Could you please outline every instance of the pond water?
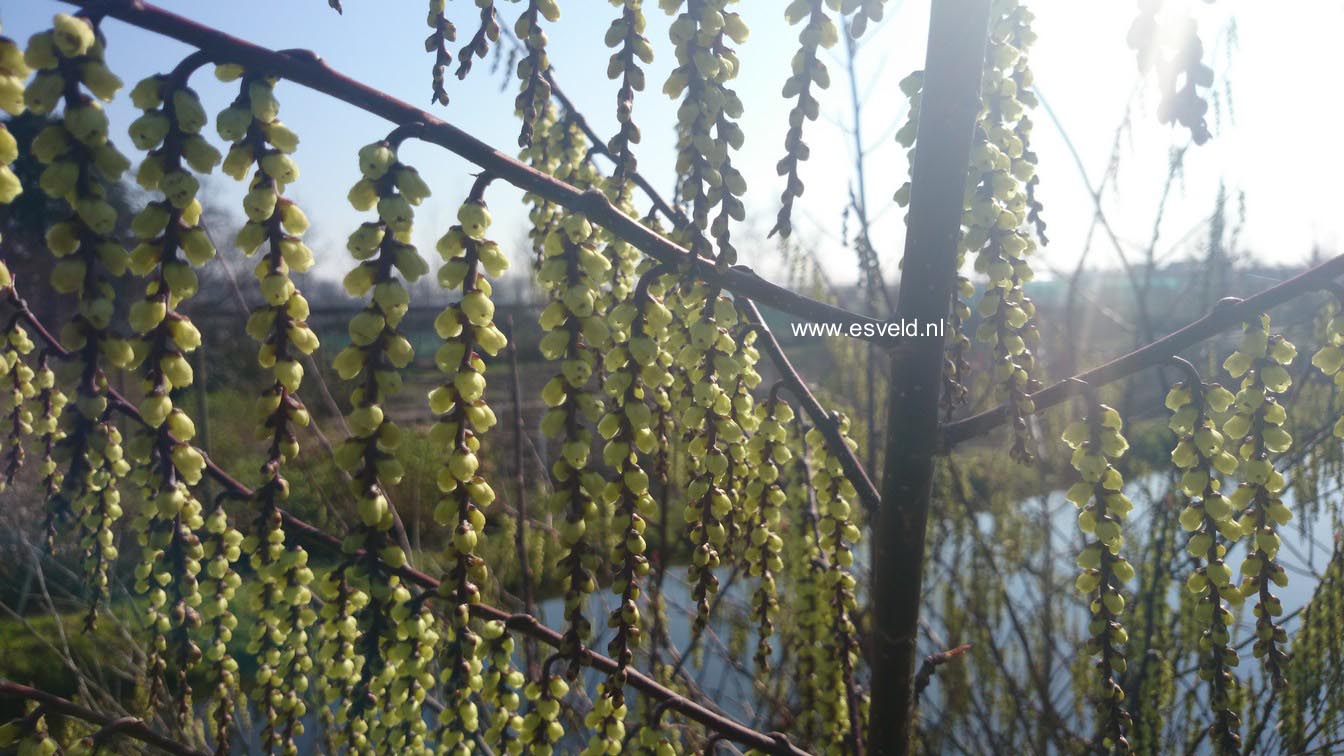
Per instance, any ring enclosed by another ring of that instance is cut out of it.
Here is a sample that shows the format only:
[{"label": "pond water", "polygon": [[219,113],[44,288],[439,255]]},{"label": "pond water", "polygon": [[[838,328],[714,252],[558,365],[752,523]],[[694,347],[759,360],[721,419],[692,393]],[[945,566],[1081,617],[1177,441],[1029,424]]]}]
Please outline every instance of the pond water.
[{"label": "pond water", "polygon": [[[1070,586],[1078,571],[1073,559],[1084,543],[1077,522],[1078,509],[1060,490],[1019,503],[1024,511],[1050,522],[1051,533],[1049,546],[1055,582],[1069,586],[1056,604],[1056,629],[1059,636],[1053,674],[1056,678],[1069,675],[1078,641],[1084,637],[1089,614],[1081,596]],[[1300,610],[1309,602],[1331,557],[1337,533],[1327,506],[1316,517],[1305,517],[1291,485],[1282,498],[1295,515],[1294,519],[1279,530],[1282,544],[1277,557],[1288,573],[1288,586],[1273,588],[1284,608],[1282,621],[1291,642],[1301,623]],[[1130,592],[1137,588],[1145,567],[1138,555],[1142,552],[1136,535],[1156,532],[1154,517],[1178,517],[1180,507],[1164,510],[1160,505],[1170,486],[1167,476],[1155,473],[1127,483],[1125,491],[1135,505],[1124,526],[1126,540],[1122,551],[1132,562],[1138,575],[1126,585]],[[1233,607],[1232,645],[1245,644],[1239,651],[1241,661],[1236,673],[1243,680],[1262,680],[1262,667],[1249,648],[1255,632],[1254,601],[1249,599],[1240,607]],[[1033,609],[1038,606],[1042,587],[1037,576],[1024,572],[1006,581],[1006,597],[1018,611],[1028,639],[1035,644]],[[1177,711],[1168,713],[1169,718],[1182,716],[1188,703],[1196,713],[1208,700],[1207,686],[1192,673],[1183,682],[1191,688],[1177,687]],[[1005,653],[1015,653],[1017,636],[1007,617],[992,630],[993,637],[1004,638]],[[1238,584],[1248,538],[1244,538],[1224,558]],[[1187,590],[1184,580],[1189,571],[1179,571],[1167,594],[1168,605],[1175,607]],[[1090,725],[1077,720],[1078,714],[1067,707],[1058,713],[1077,731],[1087,732]],[[1168,660],[1181,672],[1191,670],[1198,660],[1190,656]],[[937,702],[943,699],[936,674],[923,700]],[[1173,534],[1183,556],[1189,534],[1176,523]],[[957,629],[934,625],[933,630],[943,638],[958,638]],[[983,534],[992,533],[992,517],[982,514],[978,523]],[[1326,490],[1327,483],[1322,481],[1321,500],[1339,499],[1339,490]],[[920,655],[941,650],[922,637]],[[1028,557],[1039,566],[1045,555],[1035,553]],[[1127,606],[1125,616],[1133,620],[1133,609]],[[1129,625],[1131,637],[1137,639],[1136,627]],[[934,545],[935,552],[950,545]],[[1208,753],[1207,746],[1194,752]]]},{"label": "pond water", "polygon": [[[730,611],[717,616],[703,642],[703,665],[687,662],[686,669],[701,690],[711,694],[725,713],[769,730],[756,707],[752,681],[752,655],[757,637],[750,627],[737,629],[741,653],[729,651],[735,623]],[[1328,513],[1306,522],[1290,487],[1283,500],[1298,516],[1280,531],[1283,544],[1278,557],[1289,573],[1288,586],[1274,589],[1283,604],[1290,641],[1301,620],[1295,615],[1309,600],[1331,555],[1335,536]],[[1059,490],[1021,504],[1033,512],[1044,506],[1052,524],[1051,545],[1057,577],[1070,584],[1075,573],[1074,557],[1082,542],[1076,519],[1078,510]],[[672,644],[684,650],[691,637],[690,616],[693,608],[683,566],[669,567],[664,588]],[[1126,524],[1126,533],[1141,534],[1153,531],[1157,506],[1167,491],[1168,481],[1164,475],[1153,474],[1131,482],[1125,488],[1135,505]],[[602,590],[590,598],[589,614],[600,632],[592,647],[602,650],[610,637],[603,621],[615,605],[615,596]],[[1066,605],[1060,626],[1077,638],[1088,615],[1081,597],[1069,588],[1062,598]],[[755,581],[744,577],[733,580],[726,570],[720,572],[725,606],[748,605]],[[1034,578],[1022,575],[1006,581],[1009,600],[1034,598],[1041,588]],[[1250,638],[1255,631],[1250,601],[1235,612],[1234,640]],[[562,622],[563,600],[557,597],[541,603],[540,609],[547,624],[557,626]],[[855,549],[856,571],[869,572],[869,550],[866,542]],[[1248,649],[1243,650],[1240,675],[1255,674],[1260,666]],[[1236,579],[1245,548],[1240,545],[1225,557]],[[1185,589],[1183,580],[1176,580],[1167,598],[1173,607]],[[604,676],[588,670],[585,681],[590,694]],[[940,651],[922,637],[919,655]],[[783,599],[777,623],[789,622],[787,601]],[[1188,534],[1176,526],[1175,537],[1183,547]],[[988,534],[990,525],[986,515],[981,529]],[[1182,670],[1194,660],[1178,660]],[[1059,667],[1056,674],[1067,674],[1067,666]],[[1139,548],[1132,538],[1126,546]],[[1194,694],[1204,696],[1202,684]],[[1138,577],[1127,586],[1137,588]]]},{"label": "pond water", "polygon": [[[699,640],[703,654],[686,659],[684,669],[697,688],[705,692],[725,714],[763,729],[770,729],[763,713],[756,708],[751,659],[757,639],[748,622],[742,623],[735,608],[748,605],[755,581],[723,569],[720,573],[722,601],[708,632]],[[1278,590],[1287,617],[1306,605],[1331,554],[1334,535],[1327,515],[1304,527],[1300,517],[1282,529],[1281,561],[1289,571],[1289,586]],[[1052,524],[1051,546],[1059,576],[1070,576],[1076,571],[1072,559],[1082,541],[1076,523],[1077,508],[1058,491],[1022,504],[1033,511],[1047,510]],[[693,607],[683,565],[669,566],[664,586],[670,640],[678,652],[684,651],[691,639],[691,618]],[[1128,484],[1125,491],[1136,504],[1125,527],[1128,533],[1146,533],[1151,529],[1155,506],[1166,489],[1166,478],[1154,475]],[[604,652],[611,633],[604,621],[618,601],[609,590],[602,589],[589,598],[587,613],[596,629],[592,647]],[[1075,638],[1086,617],[1085,607],[1076,594],[1071,594],[1060,627],[1071,628]],[[563,622],[563,597],[555,597],[539,602],[539,616],[547,626],[559,628]],[[1028,599],[1040,591],[1034,578],[1019,577],[1008,580],[1007,589],[1010,598]],[[1255,629],[1249,603],[1238,612],[1234,639],[1249,638]],[[590,698],[605,675],[585,668],[584,687]],[[866,543],[855,549],[856,569],[866,574],[870,557]],[[317,747],[317,723],[313,720],[300,750]],[[1254,675],[1258,665],[1246,649],[1240,673]],[[1240,546],[1226,557],[1235,574],[1244,553]],[[788,600],[782,600],[777,623],[789,622]],[[925,700],[937,700],[938,686],[936,675]],[[1292,616],[1285,622],[1291,639],[1299,620]],[[1173,605],[1184,585],[1178,582],[1168,596]],[[920,655],[938,651],[922,638]],[[1296,503],[1290,489],[1284,501],[1296,511]],[[979,524],[987,534],[990,525],[987,515]],[[566,743],[578,750],[583,745],[575,739]],[[1176,537],[1184,544],[1185,533],[1178,530]],[[1059,667],[1056,674],[1067,674],[1067,667]],[[945,636],[949,628],[933,628]],[[1203,696],[1202,685],[1193,694]]]}]

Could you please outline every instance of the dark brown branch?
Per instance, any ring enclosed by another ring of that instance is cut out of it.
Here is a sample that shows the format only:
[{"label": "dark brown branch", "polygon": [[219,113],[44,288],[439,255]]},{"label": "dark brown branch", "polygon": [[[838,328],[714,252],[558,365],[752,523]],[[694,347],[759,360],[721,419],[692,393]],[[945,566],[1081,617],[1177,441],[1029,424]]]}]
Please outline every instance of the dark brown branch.
[{"label": "dark brown branch", "polygon": [[[839,459],[846,474],[857,488],[864,507],[871,518],[877,511],[879,496],[876,488],[861,462],[844,441],[835,418],[821,406],[809,389],[763,319],[754,303],[747,297],[735,298],[756,328],[767,353],[783,376],[789,388],[803,404],[805,410],[825,437],[832,454]],[[571,121],[581,129],[592,144],[595,152],[615,161],[615,157],[558,85],[552,67],[546,74],[552,93],[566,110]],[[657,211],[679,227],[698,234],[698,228],[682,213],[665,200],[657,190],[636,170],[626,174],[644,193]],[[639,282],[643,287],[655,276],[647,275]]]},{"label": "dark brown branch", "polygon": [[[666,703],[668,708],[736,742],[771,753],[788,754],[806,754],[778,733],[761,733],[734,720],[716,713],[672,691],[639,671],[626,667],[627,684],[655,700]],[[510,629],[554,648],[559,648],[563,638],[562,634],[545,626],[534,616],[523,613],[510,613],[490,605],[479,603],[470,606],[473,617],[487,621],[501,621]],[[339,539],[287,513],[283,513],[286,529],[303,539],[309,546],[333,553],[340,553],[341,543]],[[583,664],[603,673],[612,674],[620,668],[616,661],[585,647],[580,653]],[[402,577],[430,591],[438,591],[439,580],[408,567],[397,571]]]},{"label": "dark brown branch", "polygon": [[[1029,396],[1039,413],[1078,394],[1083,384],[1099,387],[1168,361],[1180,352],[1265,311],[1305,294],[1330,287],[1336,278],[1344,274],[1344,255],[1340,255],[1243,300],[1234,298],[1222,299],[1208,314],[1178,330],[1106,363],[1054,384]],[[982,435],[1007,421],[1009,410],[1005,404],[945,426],[941,441],[943,452],[962,442]]]},{"label": "dark brown branch", "polygon": [[[583,191],[512,158],[449,123],[338,72],[309,50],[278,51],[261,47],[139,0],[125,0],[111,5],[90,0],[62,0],[80,8],[97,9],[118,20],[201,49],[217,62],[229,62],[264,71],[340,100],[399,125],[422,124],[417,137],[440,146],[518,187],[585,216],[657,260],[688,266],[697,277],[718,288],[753,299],[810,322],[877,323],[871,318],[804,296],[766,280],[748,269],[739,267],[719,273],[713,261],[695,255],[618,210],[600,190]],[[870,340],[891,344],[874,333]]]},{"label": "dark brown branch", "polygon": [[[736,742],[774,754],[807,754],[778,733],[762,733],[708,709],[674,692],[641,672],[626,667],[627,684],[653,699],[667,704],[668,708]],[[521,613],[511,613],[479,602],[470,606],[473,617],[487,621],[502,620],[510,629],[557,649],[563,639],[561,634],[545,626],[533,615]],[[366,553],[362,550],[344,553],[342,540],[280,509],[285,529],[309,547],[331,555],[358,560]],[[12,286],[4,292],[19,315],[58,357],[69,353],[32,312]],[[243,499],[251,499],[255,493],[206,456],[206,472],[231,495]],[[408,566],[397,568],[386,565],[389,571],[431,593],[438,592],[440,580]],[[611,674],[619,668],[618,662],[584,647],[579,658],[583,664],[603,673]],[[138,422],[142,422],[138,408],[115,389],[109,388],[107,392],[110,408]],[[189,750],[172,752],[195,754]]]},{"label": "dark brown branch", "polygon": [[[874,593],[870,658],[872,685],[869,745],[875,756],[903,756],[911,752],[914,731],[916,656],[928,522],[938,438],[945,339],[941,336],[906,340],[890,361],[885,449],[880,508],[873,531],[872,556]],[[912,190],[896,318],[931,323],[946,320],[954,295],[966,180],[980,96],[991,7],[989,0],[943,0],[932,5],[925,71],[925,86],[912,166]]]},{"label": "dark brown branch", "polygon": [[46,712],[58,714],[87,722],[100,728],[94,739],[97,743],[115,733],[151,745],[167,753],[183,756],[208,756],[205,752],[199,751],[153,731],[140,719],[129,717],[116,717],[104,715],[68,700],[42,690],[0,678],[0,696],[10,696],[34,701],[45,707]]},{"label": "dark brown branch", "polygon": [[[569,120],[582,131],[591,144],[591,152],[602,156],[613,162],[617,162],[617,156],[613,155],[606,141],[601,139],[582,114],[559,86],[553,66],[544,74],[551,87],[552,94],[565,110]],[[667,218],[695,233],[700,231],[685,216],[668,203],[646,178],[636,171],[627,172],[626,177],[641,189],[656,210]]]},{"label": "dark brown branch", "polygon": [[930,683],[936,668],[953,660],[963,655],[971,649],[972,645],[967,643],[950,649],[926,656],[915,678],[915,692],[917,696],[923,692]]},{"label": "dark brown branch", "polygon": [[738,301],[740,306],[756,329],[760,343],[771,357],[780,371],[785,385],[796,397],[814,424],[826,439],[828,450],[838,458],[846,475],[855,486],[870,519],[875,516],[880,502],[880,494],[852,449],[846,444],[836,417],[822,406],[784,353],[782,348],[753,302],[744,298]]},{"label": "dark brown branch", "polygon": [[[598,192],[582,192],[490,149],[454,127],[410,106],[342,76],[311,55],[303,55],[298,59],[321,72],[317,80],[333,79],[342,86],[354,88],[361,99],[353,99],[289,73],[289,67],[274,69],[279,75],[349,102],[399,124],[398,130],[454,151],[488,169],[489,165],[478,161],[453,146],[458,141],[468,142],[530,177],[556,185],[558,192],[571,194],[586,202],[597,202],[612,215],[631,225],[642,235],[676,251],[661,254],[633,239],[627,239],[642,250],[663,262],[682,263],[689,259],[689,252],[673,244],[617,210]],[[839,318],[846,322],[866,322],[870,319],[818,301],[807,299],[761,279],[746,266],[735,266],[720,276],[712,261],[697,259],[697,275],[729,291],[757,299],[776,309],[796,315],[822,320]],[[784,353],[777,343],[769,352],[783,374],[794,376],[794,388],[801,388],[807,395],[799,394],[805,408],[826,437],[829,445],[856,486],[869,514],[875,512],[878,497],[875,486],[853,453],[843,442],[832,418],[811,395]],[[129,4],[129,11],[167,17],[167,21],[186,26],[188,31],[218,38],[230,45],[241,46],[250,51],[284,59],[283,66],[296,65],[290,62],[291,54],[277,53],[255,46],[137,1]],[[556,83],[552,72],[548,70],[546,76],[554,94],[574,122],[585,134],[597,152],[613,159],[607,147]],[[645,193],[657,210],[676,223],[689,227],[689,221],[663,198],[643,176],[633,172],[629,177]],[[215,46],[183,36],[176,36],[153,25],[140,23],[113,13],[124,21],[195,44],[208,53],[215,53]],[[756,282],[765,288],[765,296],[733,286],[733,278]],[[500,177],[568,207],[564,199],[551,196],[536,187],[518,183],[501,170]],[[825,308],[827,312],[817,311],[806,313],[790,308],[788,301],[781,301],[780,295],[813,307]],[[382,102],[390,111],[376,110],[361,103],[365,97]],[[619,235],[620,231],[593,212],[587,211],[588,215]],[[412,112],[409,116],[403,113],[389,114],[398,110]],[[767,330],[767,342],[775,342]],[[887,338],[884,343],[896,343]]]}]

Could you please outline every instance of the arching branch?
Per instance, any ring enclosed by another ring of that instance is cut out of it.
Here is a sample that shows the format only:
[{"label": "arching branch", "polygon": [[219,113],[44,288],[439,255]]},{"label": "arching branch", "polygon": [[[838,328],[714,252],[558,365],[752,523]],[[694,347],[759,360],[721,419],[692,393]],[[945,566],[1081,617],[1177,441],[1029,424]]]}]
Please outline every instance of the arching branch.
[{"label": "arching branch", "polygon": [[[684,264],[691,260],[697,277],[730,292],[796,316],[820,322],[875,323],[873,319],[800,295],[763,279],[741,264],[719,273],[712,261],[697,257],[620,212],[599,191],[581,191],[493,149],[446,122],[338,73],[309,51],[273,51],[236,38],[137,0],[104,9],[108,15],[139,27],[195,45],[208,56],[259,67],[342,100],[398,124],[397,133],[441,146],[463,157],[512,184],[588,216],[649,255],[665,263]],[[877,494],[875,486],[851,450],[839,441],[833,420],[816,401],[801,397],[804,407],[828,439],[828,444],[850,474],[870,514],[876,509]],[[630,176],[660,212],[676,223],[689,225],[685,218],[638,173]],[[606,146],[551,78],[552,89],[600,154],[609,155]],[[798,375],[781,349],[767,349],[783,374]],[[898,343],[881,335],[885,328],[848,330],[888,346]],[[65,0],[83,8],[100,4],[87,0]]]},{"label": "arching branch", "polygon": [[657,260],[690,266],[696,276],[712,285],[813,322],[876,323],[873,319],[799,294],[766,280],[747,268],[737,267],[719,273],[713,261],[694,255],[618,210],[600,190],[583,191],[512,158],[447,122],[336,71],[310,50],[278,51],[259,46],[138,0],[105,3],[94,0],[63,0],[73,5],[100,12],[104,15],[199,48],[216,61],[234,63],[264,71],[328,95],[399,125],[422,123],[417,137],[448,150],[515,186],[581,214]]},{"label": "arching branch", "polygon": [[[1344,275],[1344,255],[1339,255],[1243,300],[1230,298],[1221,301],[1205,316],[1177,330],[1111,361],[1049,386],[1030,396],[1038,414],[1078,394],[1081,385],[1102,386],[1166,362],[1182,351],[1265,311],[1308,293],[1332,287],[1339,276]],[[1001,406],[947,425],[943,428],[942,447],[944,452],[961,442],[983,435],[1008,420],[1008,406]]]},{"label": "arching branch", "polygon": [[[811,419],[825,437],[829,451],[839,459],[846,474],[854,484],[870,518],[876,513],[880,497],[870,477],[855,453],[845,443],[834,417],[821,406],[783,350],[752,300],[743,296],[736,298],[749,320],[756,328],[766,352],[782,375],[788,388],[796,396]],[[552,93],[566,110],[570,118],[585,134],[593,146],[591,150],[614,161],[616,158],[557,83],[553,67],[546,74]],[[697,229],[690,219],[663,198],[656,188],[638,171],[631,171],[627,175],[643,192],[656,210],[681,229]]]},{"label": "arching branch", "polygon": [[828,450],[838,458],[846,475],[855,486],[869,516],[875,516],[880,502],[880,494],[852,449],[845,443],[836,418],[824,408],[812,393],[805,382],[784,354],[782,348],[753,302],[743,298],[739,302],[748,319],[756,328],[761,344],[781,371],[784,386],[793,393],[815,425],[825,438]]},{"label": "arching branch", "polygon": [[[760,732],[698,704],[674,692],[643,673],[627,667],[627,684],[678,713],[731,740],[769,753],[806,755],[805,751],[794,746],[781,734]],[[545,626],[533,615],[509,612],[483,603],[470,605],[472,614],[479,619],[503,621],[510,629],[557,649],[563,639],[561,634]],[[281,510],[286,531],[294,534],[305,546],[330,555],[356,559],[366,555],[362,549],[353,553],[344,552],[341,539]],[[65,357],[69,353],[34,314],[12,285],[3,291],[19,316],[56,356]],[[227,494],[242,499],[252,499],[254,492],[206,456],[205,472],[225,489]],[[429,592],[439,591],[439,579],[407,566],[397,568],[387,565],[388,571]],[[609,675],[620,668],[616,661],[585,647],[581,652],[582,664]],[[143,422],[137,407],[113,388],[107,391],[110,408],[137,422]],[[174,753],[196,753],[189,750]]]},{"label": "arching branch", "polygon": [[42,690],[0,678],[0,696],[19,698],[37,702],[50,712],[81,720],[99,727],[98,733],[94,735],[94,740],[100,742],[114,734],[118,734],[152,746],[165,752],[179,756],[208,756],[205,752],[199,751],[153,731],[140,719],[104,715],[68,700]]}]

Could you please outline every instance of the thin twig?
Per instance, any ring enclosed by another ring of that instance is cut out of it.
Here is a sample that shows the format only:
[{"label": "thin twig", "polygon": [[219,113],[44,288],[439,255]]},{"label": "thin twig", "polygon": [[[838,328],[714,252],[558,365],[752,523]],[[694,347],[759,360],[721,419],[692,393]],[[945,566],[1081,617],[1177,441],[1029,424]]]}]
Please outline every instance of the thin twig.
[{"label": "thin twig", "polygon": [[[870,516],[875,514],[879,498],[878,493],[863,465],[844,441],[835,418],[823,408],[810,391],[766,324],[753,301],[743,295],[735,298],[756,327],[768,354],[788,383],[790,388],[804,404],[804,408],[826,438],[831,453],[841,460],[843,469],[859,490],[860,498]],[[553,67],[546,72],[546,77],[552,88],[552,93],[566,110],[570,120],[583,131],[593,145],[592,150],[614,161],[615,157],[562,90],[556,80]],[[645,194],[656,210],[679,228],[694,231],[696,227],[683,213],[671,204],[636,170],[626,174]],[[874,263],[878,283],[890,307],[891,301],[881,280],[881,274]],[[864,239],[867,244],[867,219],[862,217]]]},{"label": "thin twig", "polygon": [[755,327],[761,344],[780,370],[784,382],[802,405],[803,409],[826,439],[828,450],[839,459],[847,478],[853,483],[870,518],[875,517],[880,501],[880,495],[854,451],[848,446],[841,432],[837,418],[823,408],[784,353],[778,341],[764,320],[755,304],[749,300],[740,300],[739,304],[749,320]]},{"label": "thin twig", "polygon": [[[1207,315],[1177,330],[1111,361],[1054,384],[1030,395],[1038,414],[1078,394],[1082,383],[1097,387],[1125,378],[1148,368],[1164,364],[1180,352],[1265,311],[1303,295],[1328,287],[1344,272],[1344,254],[1308,269],[1297,275],[1245,299],[1228,298],[1220,301]],[[982,435],[1009,420],[1009,409],[1006,404],[948,425],[943,428],[942,449],[945,453],[959,443]]]},{"label": "thin twig", "polygon": [[142,720],[130,717],[112,717],[103,715],[68,700],[42,690],[0,678],[0,695],[21,698],[37,702],[51,712],[74,718],[97,725],[102,729],[94,737],[95,745],[99,740],[114,732],[156,747],[168,753],[180,756],[208,756],[205,752],[199,751],[153,731]]}]

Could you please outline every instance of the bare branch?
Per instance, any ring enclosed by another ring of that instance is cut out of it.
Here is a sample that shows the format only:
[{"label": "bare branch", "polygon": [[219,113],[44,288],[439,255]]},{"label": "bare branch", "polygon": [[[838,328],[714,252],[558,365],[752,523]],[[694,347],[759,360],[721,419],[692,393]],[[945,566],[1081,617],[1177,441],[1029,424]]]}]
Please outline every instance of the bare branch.
[{"label": "bare branch", "polygon": [[921,694],[927,687],[931,681],[936,668],[953,660],[963,655],[972,648],[972,644],[968,643],[956,647],[929,655],[924,660],[915,678],[915,687],[916,695]]},{"label": "bare branch", "polygon": [[618,210],[600,190],[584,191],[533,168],[493,148],[451,124],[336,71],[310,50],[278,51],[258,46],[139,0],[132,0],[110,6],[91,0],[63,0],[80,8],[95,9],[126,23],[199,48],[217,62],[229,62],[267,72],[338,99],[398,125],[410,127],[421,140],[441,146],[515,186],[585,216],[653,258],[687,267],[699,278],[716,287],[757,300],[773,308],[815,322],[876,323],[873,319],[799,294],[767,280],[741,265],[721,272],[713,260],[699,257]]},{"label": "bare branch", "polygon": [[[769,355],[791,390],[803,404],[805,410],[825,437],[830,451],[839,459],[846,474],[855,485],[869,515],[874,516],[877,510],[879,496],[876,487],[853,451],[845,443],[835,418],[821,406],[809,389],[763,319],[754,303],[746,297],[737,297],[737,301],[756,328]],[[546,74],[554,95],[566,110],[571,121],[583,131],[593,146],[593,151],[615,161],[615,157],[558,85],[552,68]],[[664,199],[658,191],[637,171],[629,171],[627,177],[642,189],[656,210],[680,228],[698,234],[698,228],[682,213]],[[867,238],[867,219],[863,223],[863,239]],[[879,270],[877,274],[879,285],[881,275]]]},{"label": "bare branch", "polygon": [[37,702],[48,711],[81,720],[99,726],[100,730],[93,737],[95,746],[114,733],[122,735],[156,747],[168,753],[180,756],[208,756],[205,752],[199,751],[153,731],[142,720],[132,717],[114,717],[106,716],[63,698],[36,688],[0,679],[0,695],[21,698]]},{"label": "bare branch", "polygon": [[826,410],[814,396],[803,379],[787,358],[773,333],[764,320],[755,304],[749,300],[743,299],[738,302],[750,321],[755,327],[766,352],[770,355],[780,370],[786,386],[794,394],[814,424],[826,439],[828,450],[838,458],[847,477],[855,486],[869,516],[875,517],[880,501],[880,495],[862,464],[841,434],[836,417]]},{"label": "bare branch", "polygon": [[[1085,384],[1096,388],[1124,378],[1151,367],[1163,364],[1182,351],[1265,311],[1305,294],[1329,287],[1344,271],[1344,255],[1340,255],[1245,299],[1229,298],[1222,300],[1205,316],[1177,330],[1111,361],[1044,388],[1029,396],[1038,414],[1078,394]],[[1001,406],[944,426],[941,443],[944,453],[959,443],[982,435],[1007,421],[1008,406]]]}]

